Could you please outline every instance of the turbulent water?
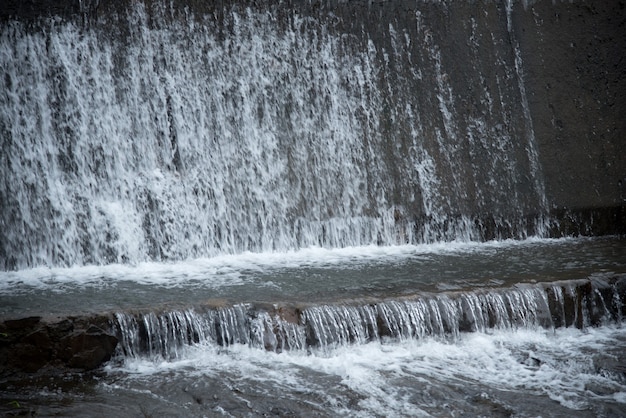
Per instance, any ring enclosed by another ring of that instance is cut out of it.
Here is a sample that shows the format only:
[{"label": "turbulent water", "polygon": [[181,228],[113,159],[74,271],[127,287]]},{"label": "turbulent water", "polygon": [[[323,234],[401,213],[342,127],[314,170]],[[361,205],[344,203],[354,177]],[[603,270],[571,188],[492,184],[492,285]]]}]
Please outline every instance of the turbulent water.
[{"label": "turbulent water", "polygon": [[[626,393],[626,381],[623,376],[626,335],[624,328],[609,325],[584,331],[573,329],[543,330],[500,330],[489,333],[464,334],[454,342],[432,338],[341,347],[325,352],[304,353],[300,352],[276,353],[238,345],[230,347],[200,346],[190,348],[176,361],[169,362],[138,359],[108,366],[104,374],[86,381],[70,375],[54,380],[48,379],[36,389],[23,387],[18,397],[24,406],[29,405],[29,398],[38,400],[32,410],[41,416],[209,416],[321,416],[423,416],[614,417],[623,415]],[[3,392],[2,401],[11,399]]]},{"label": "turbulent water", "polygon": [[108,367],[105,374],[70,391],[71,376],[64,377],[65,382],[48,381],[46,388],[33,394],[44,406],[39,409],[40,415],[88,416],[365,416],[428,416],[613,417],[623,415],[626,392],[623,370],[626,335],[623,327],[606,326],[582,331],[576,329],[496,331],[489,333],[466,334],[453,343],[439,339],[411,340],[392,343],[378,343],[338,348],[328,352],[278,354],[243,346],[224,348],[201,346],[191,348],[176,362],[162,362],[139,359]]},{"label": "turbulent water", "polygon": [[618,416],[626,411],[626,248],[623,237],[550,239],[557,222],[550,217],[524,79],[524,62],[512,25],[513,1],[505,1],[464,22],[463,67],[439,25],[411,9],[411,27],[389,23],[376,38],[352,28],[337,15],[268,7],[226,7],[204,16],[135,1],[121,16],[103,14],[93,19],[50,19],[28,24],[8,19],[0,28],[0,318],[104,314],[120,343],[112,360],[96,373],[0,379],[0,409],[37,415],[90,416]]},{"label": "turbulent water", "polygon": [[[148,412],[157,411],[170,401],[180,402],[190,413],[252,415],[283,411],[298,416],[320,415],[325,416],[449,416],[453,415],[524,416],[614,416],[620,414],[626,401],[626,383],[619,365],[623,365],[626,336],[622,328],[605,327],[584,333],[577,330],[541,331],[502,331],[465,335],[453,343],[439,339],[409,340],[393,344],[375,343],[354,347],[341,347],[328,352],[305,355],[300,353],[274,354],[241,347],[219,350],[209,347],[199,347],[177,362],[159,365],[143,361],[130,361],[121,369],[111,368],[109,373],[125,375],[123,383],[103,383],[102,394],[135,391],[153,394],[158,406],[147,402],[142,405]],[[600,346],[606,350],[601,354],[597,351]]]},{"label": "turbulent water", "polygon": [[513,241],[390,247],[357,247],[338,250],[312,249],[291,253],[249,254],[171,264],[37,269],[3,273],[0,297],[5,315],[50,313],[109,312],[112,331],[120,340],[116,354],[101,372],[91,375],[66,374],[55,378],[7,379],[0,383],[0,396],[6,410],[16,398],[26,410],[42,415],[88,416],[468,416],[575,417],[619,416],[626,406],[626,334],[622,323],[626,310],[626,247],[622,238],[609,238]]}]

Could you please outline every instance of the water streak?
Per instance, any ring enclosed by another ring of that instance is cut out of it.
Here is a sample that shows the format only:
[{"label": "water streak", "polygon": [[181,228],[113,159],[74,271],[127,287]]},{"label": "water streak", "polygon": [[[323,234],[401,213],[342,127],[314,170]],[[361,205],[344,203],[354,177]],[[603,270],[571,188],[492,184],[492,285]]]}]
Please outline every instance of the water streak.
[{"label": "water streak", "polygon": [[278,352],[286,350],[326,352],[349,345],[361,345],[374,341],[384,342],[390,340],[400,341],[432,338],[448,341],[456,341],[462,333],[495,330],[508,330],[571,327],[582,328],[617,322],[623,318],[624,278],[610,278],[524,286],[507,289],[428,295],[402,300],[391,300],[368,304],[343,304],[312,306],[303,308],[285,307],[260,308],[246,303],[229,307],[144,314],[116,313],[116,320],[121,342],[121,353],[128,357],[140,357],[174,359],[179,357],[186,347],[198,344],[222,346],[243,345]]},{"label": "water streak", "polygon": [[0,137],[2,141],[0,201],[0,268],[8,270],[39,266],[62,266],[176,260],[246,252],[271,252],[318,246],[329,248],[516,237],[545,233],[538,226],[545,208],[531,125],[517,126],[517,96],[524,96],[520,58],[500,42],[502,34],[491,28],[491,37],[473,37],[472,49],[487,48],[499,56],[495,78],[486,79],[477,61],[466,86],[482,89],[481,100],[470,115],[458,108],[469,99],[449,68],[451,58],[439,44],[437,33],[417,13],[416,29],[388,27],[389,44],[335,30],[332,16],[309,17],[253,8],[226,10],[221,19],[187,14],[171,20],[165,11],[147,11],[141,2],[135,2],[115,29],[51,20],[34,29],[9,21],[0,31]]}]

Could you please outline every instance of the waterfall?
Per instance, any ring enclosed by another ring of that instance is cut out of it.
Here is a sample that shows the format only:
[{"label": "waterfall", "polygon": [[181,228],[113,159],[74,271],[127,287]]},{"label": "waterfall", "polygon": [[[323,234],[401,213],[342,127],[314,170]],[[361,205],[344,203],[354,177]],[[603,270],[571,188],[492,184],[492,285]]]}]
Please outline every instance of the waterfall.
[{"label": "waterfall", "polygon": [[[284,251],[313,246],[337,247],[525,237],[544,234],[546,203],[523,82],[519,49],[506,32],[472,18],[468,43],[470,60],[463,80],[451,66],[454,57],[439,42],[437,33],[417,11],[413,28],[398,28],[390,23],[383,42],[374,41],[365,31],[359,34],[339,30],[340,22],[330,14],[308,15],[274,9],[226,8],[222,16],[184,14],[172,20],[163,9],[147,10],[142,2],[132,2],[124,19],[83,24],[57,19],[40,22],[36,28],[11,20],[0,28],[0,225],[0,269],[176,260],[246,252]],[[486,72],[484,49],[496,60]]]},{"label": "waterfall", "polygon": [[257,307],[247,304],[216,308],[204,307],[175,311],[139,313],[117,312],[114,322],[120,338],[120,354],[124,356],[175,359],[182,355],[186,347],[198,344],[225,346],[240,344],[272,351],[325,351],[346,345],[433,337],[445,340],[456,340],[461,333],[497,330],[575,327],[581,328],[614,322],[621,323],[624,314],[625,276],[607,278],[527,285],[511,288],[422,295],[401,300],[389,300],[368,304],[341,304],[300,307]]},{"label": "waterfall", "polygon": [[281,351],[286,349],[303,350],[306,346],[304,329],[300,326],[282,320],[263,311],[254,311],[250,305],[243,304],[212,310],[197,311],[193,309],[167,312],[158,315],[152,312],[146,314],[135,315],[121,312],[116,314],[116,321],[121,337],[121,350],[124,355],[134,357],[145,355],[151,358],[161,357],[168,359],[178,358],[186,346],[197,344],[215,344],[225,346],[236,344],[243,344],[275,351]]}]

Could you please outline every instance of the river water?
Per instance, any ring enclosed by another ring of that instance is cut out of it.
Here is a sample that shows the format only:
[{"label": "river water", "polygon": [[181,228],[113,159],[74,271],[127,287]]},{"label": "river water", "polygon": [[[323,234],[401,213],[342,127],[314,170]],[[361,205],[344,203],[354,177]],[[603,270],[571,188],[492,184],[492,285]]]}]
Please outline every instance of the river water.
[{"label": "river water", "polygon": [[[98,267],[46,268],[1,273],[3,316],[49,313],[53,314],[113,312],[121,337],[117,355],[99,373],[84,375],[71,374],[6,382],[1,395],[6,406],[14,399],[40,416],[60,414],[64,416],[510,416],[619,416],[626,409],[626,331],[622,324],[621,299],[603,298],[606,308],[599,321],[591,321],[591,313],[584,313],[579,328],[571,320],[542,317],[542,307],[533,305],[539,288],[567,289],[573,282],[592,282],[600,290],[615,277],[626,274],[626,246],[620,237],[595,238],[541,239],[387,247],[354,247],[332,250],[313,248],[288,253],[251,254],[167,264],[111,265]],[[442,301],[483,300],[483,312],[493,308],[488,298],[503,295],[510,307],[527,310],[517,318],[505,313],[505,321],[475,322],[472,329],[452,329],[444,315],[460,315],[442,308]],[[402,318],[400,304],[407,307],[438,300],[441,328],[393,329],[391,322],[377,332],[352,322],[370,307],[378,318]],[[286,331],[290,322],[264,316],[268,306],[297,306],[301,313],[287,344],[268,343],[268,337],[281,331],[263,331],[262,319]],[[134,339],[130,324],[133,318],[153,331],[149,347]],[[202,332],[201,318],[209,318],[205,336]],[[213,321],[221,324],[222,336],[215,334]],[[344,325],[333,324],[332,315],[343,318]],[[200,335],[195,338],[181,337],[191,332]],[[384,316],[383,309],[397,309]]]},{"label": "river water", "polygon": [[584,279],[596,275],[626,272],[626,249],[622,238],[603,238],[506,240],[481,243],[464,242],[382,247],[375,246],[328,249],[314,247],[291,252],[261,253],[248,253],[169,263],[141,263],[134,265],[79,266],[71,268],[36,268],[11,272],[0,272],[0,296],[3,300],[0,312],[1,316],[95,313],[136,308],[153,308],[204,303],[229,304],[245,302],[294,303],[314,302],[318,304],[364,298],[385,299],[422,292],[457,291],[485,287],[508,287],[521,283]]}]

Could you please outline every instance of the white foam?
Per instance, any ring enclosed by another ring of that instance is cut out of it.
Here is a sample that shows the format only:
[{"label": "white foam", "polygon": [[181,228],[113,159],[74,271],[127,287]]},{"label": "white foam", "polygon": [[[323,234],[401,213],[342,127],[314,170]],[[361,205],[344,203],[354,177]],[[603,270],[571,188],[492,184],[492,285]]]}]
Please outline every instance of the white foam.
[{"label": "white foam", "polygon": [[154,262],[144,262],[133,265],[129,264],[120,264],[77,266],[66,268],[55,268],[41,267],[16,271],[0,272],[0,294],[8,295],[35,289],[56,292],[63,291],[70,287],[102,287],[114,285],[119,281],[129,281],[144,285],[155,285],[165,287],[187,286],[200,283],[203,287],[216,288],[227,286],[237,286],[247,283],[244,272],[263,272],[284,268],[305,268],[309,267],[322,268],[352,268],[360,263],[383,263],[424,256],[447,254],[458,254],[487,253],[500,248],[510,248],[537,245],[567,244],[571,239],[552,240],[535,238],[522,241],[511,240],[480,243],[458,242],[412,245],[384,246],[364,246],[328,249],[319,247],[310,247],[295,251],[255,253],[250,252],[234,255],[222,255],[210,258],[201,258],[172,263]]},{"label": "white foam", "polygon": [[[120,370],[109,365],[109,371],[128,373],[128,378],[152,379],[164,374],[179,373],[199,379],[208,376],[219,376],[222,371],[227,371],[240,379],[276,387],[277,393],[302,392],[317,392],[333,397],[328,389],[338,381],[337,397],[346,392],[357,393],[358,408],[365,411],[365,415],[404,416],[426,415],[430,401],[422,398],[422,391],[432,390],[467,395],[471,388],[472,393],[507,392],[515,396],[537,396],[551,399],[570,409],[577,410],[586,409],[591,401],[626,403],[626,383],[601,372],[595,363],[597,355],[610,356],[612,350],[623,350],[626,339],[626,328],[613,326],[585,330],[567,329],[552,331],[533,331],[527,330],[466,334],[453,343],[430,339],[397,343],[373,343],[357,346],[342,347],[330,352],[308,354],[301,352],[286,352],[279,354],[242,346],[232,346],[227,349],[210,346],[191,347],[182,360],[171,363],[129,359]],[[340,398],[326,400],[340,409],[345,407]]]}]

